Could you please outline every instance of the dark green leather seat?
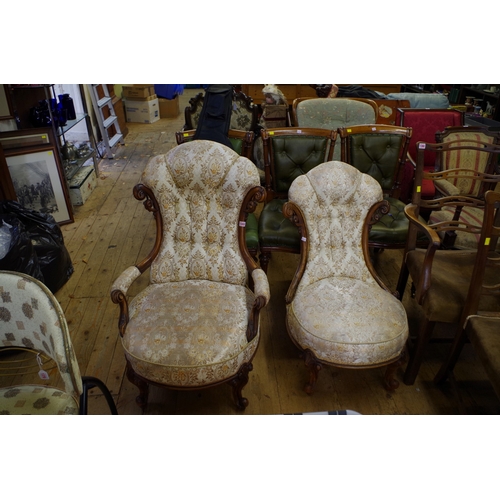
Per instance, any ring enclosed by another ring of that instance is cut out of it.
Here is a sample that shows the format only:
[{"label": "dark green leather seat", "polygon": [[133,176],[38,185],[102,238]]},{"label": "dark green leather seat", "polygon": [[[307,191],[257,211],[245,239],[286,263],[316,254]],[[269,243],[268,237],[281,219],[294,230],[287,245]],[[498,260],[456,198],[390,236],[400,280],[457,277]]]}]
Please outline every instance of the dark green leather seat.
[{"label": "dark green leather seat", "polygon": [[409,222],[404,213],[405,203],[399,200],[402,171],[406,156],[411,135],[411,129],[387,125],[360,125],[339,129],[342,147],[341,156],[343,161],[355,167],[360,171],[374,178],[380,183],[386,199],[390,205],[390,211],[371,227],[369,239],[369,246],[377,248],[391,248],[404,247],[409,226]]},{"label": "dark green leather seat", "polygon": [[268,199],[259,217],[259,239],[260,263],[263,270],[267,271],[268,264],[272,252],[285,252],[298,253],[300,249],[300,239],[298,231],[295,225],[283,215],[282,208],[286,200],[289,187],[297,177],[306,173],[323,162],[331,160],[335,144],[336,132],[322,129],[314,129],[289,127],[281,129],[267,129],[262,132],[267,194]]}]

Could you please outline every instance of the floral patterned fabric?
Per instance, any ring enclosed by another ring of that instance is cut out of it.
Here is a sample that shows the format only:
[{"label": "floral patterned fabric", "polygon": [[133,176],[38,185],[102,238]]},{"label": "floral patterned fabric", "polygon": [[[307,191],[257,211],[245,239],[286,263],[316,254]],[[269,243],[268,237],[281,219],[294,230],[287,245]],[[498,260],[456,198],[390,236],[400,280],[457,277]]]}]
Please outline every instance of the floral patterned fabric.
[{"label": "floral patterned fabric", "polygon": [[74,415],[79,413],[79,401],[69,394],[57,388],[34,385],[26,385],[24,386],[9,387],[0,389],[0,415],[18,415],[22,414],[37,415]]},{"label": "floral patterned fabric", "polygon": [[365,264],[361,243],[362,229],[368,211],[374,203],[382,200],[382,192],[379,182],[344,162],[332,161],[318,166],[305,175],[296,179],[289,190],[289,200],[301,208],[307,223],[309,252],[306,267],[293,300],[287,307],[287,323],[291,337],[304,349],[309,348],[321,359],[334,363],[359,366],[380,363],[396,358],[402,350],[408,336],[408,327],[405,309],[399,300],[379,286]]},{"label": "floral patterned fabric", "polygon": [[[322,128],[333,130],[349,126],[368,124],[374,124],[376,121],[376,113],[373,107],[365,102],[349,99],[335,98],[337,99],[323,98],[308,99],[299,103],[296,109],[297,126],[301,127]],[[333,156],[333,160],[340,160],[341,149],[340,144],[340,137],[338,137]]]},{"label": "floral patterned fabric", "polygon": [[[58,402],[49,401],[47,411],[54,407],[58,408],[68,404],[72,409],[75,403],[68,400],[68,398],[76,400],[82,392],[82,381],[75,354],[72,346],[66,321],[60,305],[45,285],[31,277],[23,274],[7,271],[0,271],[0,336],[2,346],[29,348],[43,353],[54,360],[58,367],[67,395],[62,398],[60,390],[56,390]],[[22,391],[22,395],[18,399],[26,398],[30,403],[37,400],[39,396],[28,396],[25,389],[19,388],[9,388],[7,392],[3,391],[0,400],[0,409],[5,408],[5,403],[10,409],[12,400],[8,395],[18,390]],[[43,392],[41,397],[51,400],[51,393],[49,389]],[[29,404],[23,407],[19,406],[22,413],[28,412]],[[59,402],[63,400],[67,401],[61,406]]]},{"label": "floral patterned fabric", "polygon": [[[152,189],[161,208],[164,234],[159,253],[150,267],[150,285],[129,302],[129,321],[122,341],[126,356],[135,372],[148,380],[175,387],[197,387],[225,381],[235,375],[244,363],[251,360],[258,345],[260,332],[249,343],[246,336],[250,313],[257,296],[262,296],[267,304],[270,298],[269,285],[266,274],[258,268],[252,272],[255,294],[247,286],[248,270],[240,252],[237,236],[239,212],[245,196],[250,189],[261,184],[255,164],[223,145],[210,141],[198,140],[179,145],[166,154],[151,159],[142,176],[141,182]],[[126,294],[131,284],[141,273],[133,266],[125,270],[111,287]]]},{"label": "floral patterned fabric", "polygon": [[142,176],[141,182],[152,189],[160,205],[164,224],[164,237],[159,254],[151,266],[151,283],[161,283],[191,279],[204,279],[244,285],[247,279],[247,268],[240,254],[237,238],[238,216],[244,197],[250,188],[261,185],[255,164],[223,145],[210,141],[199,140],[179,145],[166,154],[157,156],[150,160]]},{"label": "floral patterned fabric", "polygon": [[123,342],[127,357],[135,371],[150,380],[163,384],[182,387],[207,385],[229,378],[237,373],[243,363],[252,359],[259,341],[259,334],[248,344],[246,337],[248,319],[255,297],[249,289],[238,285],[206,281],[190,280],[181,282],[151,285],[130,302],[130,319]]}]

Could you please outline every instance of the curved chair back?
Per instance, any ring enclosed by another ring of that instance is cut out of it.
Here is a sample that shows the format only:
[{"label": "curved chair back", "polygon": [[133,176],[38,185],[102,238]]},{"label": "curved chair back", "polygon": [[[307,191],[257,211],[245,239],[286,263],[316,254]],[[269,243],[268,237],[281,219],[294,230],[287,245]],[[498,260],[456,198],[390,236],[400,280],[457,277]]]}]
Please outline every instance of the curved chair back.
[{"label": "curved chair back", "polygon": [[141,183],[134,190],[136,197],[141,198],[141,193],[149,191],[157,210],[157,243],[152,255],[150,277],[151,283],[162,283],[195,279],[201,279],[238,284],[246,283],[248,270],[241,253],[238,234],[235,230],[239,223],[240,211],[247,194],[252,188],[260,186],[260,179],[255,165],[229,148],[213,141],[195,140],[177,146],[164,155],[160,155],[150,160],[141,178]]},{"label": "curved chair back", "polygon": [[82,380],[76,357],[73,349],[67,324],[62,308],[51,292],[44,284],[28,275],[11,271],[0,271],[0,330],[2,338],[3,347],[28,348],[42,353],[54,360],[59,370],[66,392],[77,400],[83,391]]},{"label": "curved chair back", "polygon": [[[367,124],[375,124],[378,117],[378,107],[376,103],[370,99],[354,98],[299,98],[294,100],[292,109],[294,124],[299,127],[324,128],[330,130],[336,130],[340,128],[356,125]],[[335,160],[340,160],[340,147],[336,147],[333,158]]]},{"label": "curved chair back", "polygon": [[307,231],[307,264],[297,290],[328,277],[335,276],[343,276],[367,282],[375,282],[366,262],[362,244],[367,216],[372,206],[383,199],[382,190],[379,183],[372,177],[362,173],[352,166],[338,161],[330,161],[322,164],[296,179],[289,190],[289,201],[295,204],[303,213]]}]

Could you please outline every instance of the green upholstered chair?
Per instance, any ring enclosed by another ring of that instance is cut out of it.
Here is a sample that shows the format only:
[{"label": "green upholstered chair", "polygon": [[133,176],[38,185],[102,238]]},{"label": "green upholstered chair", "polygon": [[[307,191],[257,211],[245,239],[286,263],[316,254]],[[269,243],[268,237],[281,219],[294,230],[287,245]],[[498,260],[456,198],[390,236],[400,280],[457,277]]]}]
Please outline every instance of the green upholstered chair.
[{"label": "green upholstered chair", "polygon": [[380,184],[372,177],[343,162],[331,161],[320,165],[294,180],[289,190],[289,202],[284,205],[283,211],[298,227],[301,237],[300,261],[286,297],[286,321],[288,333],[296,346],[303,352],[309,372],[309,380],[304,390],[311,394],[323,364],[344,368],[372,368],[386,366],[385,384],[387,389],[395,389],[399,384],[395,377],[397,369],[401,364],[408,335],[408,322],[404,306],[391,292],[376,273],[369,256],[368,239],[369,224],[380,207],[386,205]]},{"label": "green upholstered chair", "polygon": [[[497,394],[500,398],[500,253],[494,250],[493,241],[498,240],[500,233],[500,194],[489,190],[485,196],[485,214],[469,286],[465,303],[457,329],[453,344],[446,359],[435,378],[435,383],[442,383],[451,375],[467,339],[469,339]],[[483,311],[485,297],[496,303],[495,311]]]},{"label": "green upholstered chair", "polygon": [[[228,133],[228,136],[235,152],[244,157],[251,159],[255,136],[254,132],[230,129]],[[257,258],[259,246],[258,233],[258,222],[254,213],[249,213],[246,223],[246,242],[248,249],[253,257]],[[178,145],[192,140],[196,131],[194,130],[185,130],[183,131],[176,132],[176,141]]]},{"label": "green upholstered chair", "polygon": [[[294,99],[292,107],[292,112],[294,125],[298,127],[321,128],[329,130],[337,130],[341,128],[357,125],[370,124],[376,124],[378,116],[378,106],[373,100],[360,98],[319,98],[305,97]],[[340,160],[341,156],[340,139],[338,135],[333,160]]]},{"label": "green upholstered chair", "polygon": [[300,249],[300,238],[296,227],[283,215],[282,208],[287,199],[288,189],[292,183],[297,177],[306,173],[316,166],[332,159],[337,132],[322,129],[287,127],[280,129],[264,129],[261,134],[263,143],[267,195],[264,207],[259,217],[259,239],[260,263],[263,270],[267,272],[268,265],[272,252],[283,252],[298,253]]},{"label": "green upholstered chair", "polygon": [[[462,232],[480,237],[485,215],[485,203],[484,198],[460,195],[440,197],[430,200],[421,196],[421,188],[423,179],[431,180],[444,179],[453,184],[453,179],[466,176],[474,183],[486,182],[490,184],[500,182],[500,175],[486,174],[482,172],[456,169],[432,172],[425,169],[424,158],[427,149],[438,156],[443,153],[465,150],[472,148],[485,152],[500,152],[500,146],[487,144],[480,146],[460,146],[453,142],[442,144],[431,144],[420,142],[417,145],[417,165],[412,203],[405,207],[405,212],[410,222],[407,241],[397,287],[401,300],[404,293],[409,276],[412,281],[413,296],[422,312],[419,328],[412,336],[413,344],[404,376],[405,383],[410,385],[415,382],[428,344],[432,339],[432,334],[436,323],[459,324],[462,312],[467,305],[467,298],[477,252],[477,249],[448,249],[444,242],[448,234]],[[436,212],[445,209],[451,209],[455,216],[450,220],[423,223],[419,216],[421,209]],[[465,222],[458,218],[464,208],[475,208],[479,216],[477,220]],[[426,248],[417,248],[417,235],[422,232],[427,238],[428,243]],[[484,310],[495,310],[498,302],[486,296]],[[491,241],[489,246],[494,249],[497,242]]]},{"label": "green upholstered chair", "polygon": [[[150,254],[142,261],[125,269],[111,286],[111,299],[121,307],[118,326],[127,362],[127,376],[140,390],[137,403],[142,407],[147,404],[149,385],[154,384],[177,390],[197,390],[225,383],[231,384],[237,407],[244,410],[248,403],[241,393],[248,380],[260,337],[259,314],[270,298],[267,276],[248,252],[245,241],[245,223],[247,216],[266,197],[255,165],[229,148],[214,141],[194,140],[174,147],[167,153],[150,159],[134,192],[136,199],[144,201],[145,208],[154,214],[156,223],[156,239]],[[149,282],[133,297],[129,297],[130,287],[143,274],[149,277]]]},{"label": "green upholstered chair", "polygon": [[355,167],[362,172],[374,177],[381,185],[385,197],[390,205],[389,213],[383,215],[377,223],[373,225],[370,234],[370,246],[377,248],[393,248],[404,247],[409,224],[404,212],[405,204],[399,198],[401,179],[412,129],[388,125],[358,125],[339,129],[339,134],[341,141],[341,157],[343,161]]},{"label": "green upholstered chair", "polygon": [[[22,273],[11,271],[0,271],[0,336],[1,340],[0,357],[0,380],[7,385],[0,387],[0,415],[54,415],[87,414],[88,391],[97,386],[103,393],[112,414],[117,414],[116,406],[110,393],[105,384],[99,379],[81,375],[71,340],[67,323],[60,304],[49,289],[37,279]],[[23,384],[19,383],[22,374]],[[29,379],[31,371],[33,380]]]}]

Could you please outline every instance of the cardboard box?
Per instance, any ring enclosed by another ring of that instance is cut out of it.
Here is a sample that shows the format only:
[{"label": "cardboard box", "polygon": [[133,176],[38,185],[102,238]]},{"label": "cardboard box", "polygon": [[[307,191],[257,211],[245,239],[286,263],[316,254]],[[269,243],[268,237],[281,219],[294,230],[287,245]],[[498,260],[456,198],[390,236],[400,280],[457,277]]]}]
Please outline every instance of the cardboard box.
[{"label": "cardboard box", "polygon": [[284,104],[280,105],[272,105],[266,104],[262,106],[263,112],[261,120],[266,128],[272,128],[287,127],[287,120],[288,106]]},{"label": "cardboard box", "polygon": [[160,116],[162,118],[176,118],[180,114],[180,110],[178,94],[173,99],[169,99],[159,98]]},{"label": "cardboard box", "polygon": [[78,173],[69,181],[69,193],[72,204],[76,206],[83,205],[87,200],[95,188],[97,184],[96,174],[93,165],[85,167],[82,167]]},{"label": "cardboard box", "polygon": [[122,98],[130,100],[149,100],[147,99],[155,95],[155,90],[153,84],[139,84],[135,85],[124,85],[122,88]]},{"label": "cardboard box", "polygon": [[126,122],[143,123],[154,123],[160,119],[159,104],[158,99],[156,98],[147,101],[127,100],[125,102]]}]

